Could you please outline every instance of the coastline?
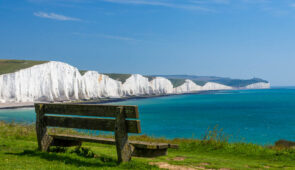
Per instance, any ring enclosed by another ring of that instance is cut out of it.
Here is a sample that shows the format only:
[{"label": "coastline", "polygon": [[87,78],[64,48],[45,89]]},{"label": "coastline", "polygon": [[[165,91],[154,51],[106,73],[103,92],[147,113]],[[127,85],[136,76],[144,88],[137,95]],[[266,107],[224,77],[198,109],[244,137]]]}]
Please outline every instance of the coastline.
[{"label": "coastline", "polygon": [[[151,95],[137,96],[133,96],[118,98],[104,98],[88,100],[74,101],[53,102],[47,102],[50,103],[66,103],[85,104],[104,104],[108,103],[125,101],[130,100],[138,100],[142,99],[151,98],[166,97],[180,95],[202,94],[206,94],[215,93],[219,91],[225,91],[223,90],[210,90],[206,91],[200,91],[188,93],[176,94],[157,95]],[[33,108],[34,106],[34,102],[27,102],[23,103],[0,103],[0,110],[9,109],[28,108]]]},{"label": "coastline", "polygon": [[[120,102],[130,100],[138,100],[142,99],[151,98],[165,97],[183,95],[202,94],[213,94],[222,91],[226,91],[245,90],[243,89],[232,89],[230,90],[212,90],[198,91],[187,93],[175,94],[155,95],[151,95],[135,96],[131,96],[119,98],[103,98],[86,100],[74,101],[67,101],[49,102],[45,102],[39,101],[41,103],[63,103],[82,104],[103,104],[116,102]],[[27,102],[23,103],[0,103],[0,110],[9,109],[29,108],[33,108],[34,106],[34,102]],[[37,101],[36,101],[37,104],[39,102]]]},{"label": "coastline", "polygon": [[0,110],[3,109],[10,109],[25,108],[34,107],[34,103],[32,102],[26,102],[24,103],[0,103]]}]

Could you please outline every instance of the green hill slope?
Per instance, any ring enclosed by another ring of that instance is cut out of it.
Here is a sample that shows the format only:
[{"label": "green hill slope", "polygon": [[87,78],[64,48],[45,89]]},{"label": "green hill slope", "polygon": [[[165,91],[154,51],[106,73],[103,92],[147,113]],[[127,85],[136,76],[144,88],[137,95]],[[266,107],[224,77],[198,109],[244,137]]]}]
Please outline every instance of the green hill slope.
[{"label": "green hill slope", "polygon": [[102,73],[104,74],[115,80],[120,81],[123,83],[132,75],[130,74],[126,74],[112,73]]},{"label": "green hill slope", "polygon": [[0,59],[0,75],[4,74],[11,73],[15,72],[19,70],[31,67],[35,65],[42,64],[47,62],[49,61],[40,61],[24,60],[12,60]]}]

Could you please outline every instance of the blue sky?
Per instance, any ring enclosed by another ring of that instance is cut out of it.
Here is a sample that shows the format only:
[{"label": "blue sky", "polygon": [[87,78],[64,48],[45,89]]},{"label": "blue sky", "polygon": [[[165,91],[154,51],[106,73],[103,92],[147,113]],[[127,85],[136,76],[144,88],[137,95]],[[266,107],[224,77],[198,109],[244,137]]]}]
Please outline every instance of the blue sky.
[{"label": "blue sky", "polygon": [[274,85],[295,85],[295,0],[27,0],[22,1],[0,0],[0,58],[15,59],[49,60],[64,61],[81,69],[94,70],[101,72],[134,73],[147,74],[182,74],[223,76],[235,78],[245,78],[260,77],[270,81]]}]

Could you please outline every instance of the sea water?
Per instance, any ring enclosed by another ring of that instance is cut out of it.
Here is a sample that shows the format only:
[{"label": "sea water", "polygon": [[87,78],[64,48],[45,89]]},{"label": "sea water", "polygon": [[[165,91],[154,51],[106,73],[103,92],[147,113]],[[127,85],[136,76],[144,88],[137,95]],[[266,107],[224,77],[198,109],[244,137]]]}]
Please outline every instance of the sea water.
[{"label": "sea water", "polygon": [[[138,105],[142,129],[142,134],[146,134],[150,136],[171,138],[202,138],[208,130],[216,127],[228,136],[230,136],[230,141],[239,141],[256,143],[261,144],[271,144],[280,139],[292,140],[295,141],[295,88],[290,87],[286,88],[276,88],[261,90],[245,90],[219,91],[197,94],[175,95],[171,96],[139,99],[133,99],[125,101],[112,103],[110,104],[127,105]],[[11,109],[9,110],[0,110],[0,120],[30,123],[35,122],[35,114],[33,109]]]}]

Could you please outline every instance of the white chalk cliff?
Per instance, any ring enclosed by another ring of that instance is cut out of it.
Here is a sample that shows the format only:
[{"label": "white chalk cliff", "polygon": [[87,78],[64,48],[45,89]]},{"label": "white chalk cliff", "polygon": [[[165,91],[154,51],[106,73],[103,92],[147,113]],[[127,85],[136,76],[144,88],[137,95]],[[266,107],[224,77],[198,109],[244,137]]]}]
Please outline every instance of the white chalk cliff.
[{"label": "white chalk cliff", "polygon": [[182,84],[182,85],[175,88],[174,89],[174,93],[180,94],[183,93],[187,93],[199,91],[203,90],[202,86],[200,86],[196,84],[192,81],[188,79]]},{"label": "white chalk cliff", "polygon": [[244,88],[248,89],[266,89],[270,88],[270,83],[260,82],[258,83],[256,83],[248,85]]},{"label": "white chalk cliff", "polygon": [[[174,88],[170,80],[162,77],[155,77],[150,82],[148,78],[138,74],[131,75],[124,83],[113,79],[106,75],[100,74],[95,71],[89,71],[82,75],[80,73],[78,69],[65,63],[52,61],[47,63],[38,65],[12,73],[0,75],[0,103],[17,102],[51,101],[81,100],[79,99],[112,98],[117,98],[131,96],[178,94],[187,93],[205,90],[228,90],[234,88],[217,83],[209,82],[202,86],[195,84],[192,80],[187,80],[180,86]],[[270,83],[254,83],[245,87],[250,89],[257,88],[270,88]]]}]

